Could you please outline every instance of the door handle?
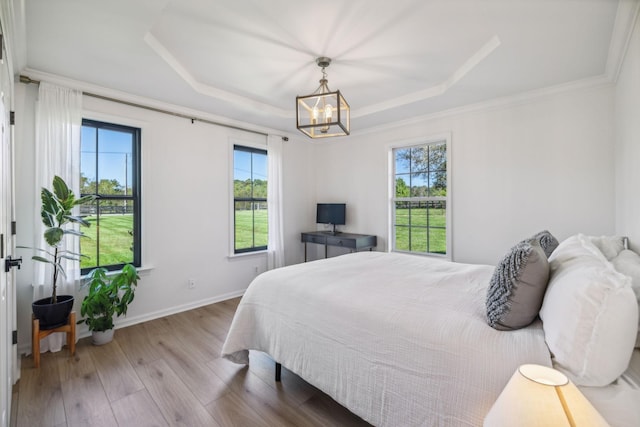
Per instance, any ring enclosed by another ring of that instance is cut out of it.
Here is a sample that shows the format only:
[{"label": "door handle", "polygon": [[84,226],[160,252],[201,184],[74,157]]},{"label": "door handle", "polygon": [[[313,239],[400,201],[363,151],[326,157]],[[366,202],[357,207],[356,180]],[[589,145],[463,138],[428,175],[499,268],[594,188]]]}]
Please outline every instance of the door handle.
[{"label": "door handle", "polygon": [[22,262],[22,257],[13,259],[11,256],[8,256],[5,261],[5,272],[9,272],[12,267],[18,267],[19,270]]}]

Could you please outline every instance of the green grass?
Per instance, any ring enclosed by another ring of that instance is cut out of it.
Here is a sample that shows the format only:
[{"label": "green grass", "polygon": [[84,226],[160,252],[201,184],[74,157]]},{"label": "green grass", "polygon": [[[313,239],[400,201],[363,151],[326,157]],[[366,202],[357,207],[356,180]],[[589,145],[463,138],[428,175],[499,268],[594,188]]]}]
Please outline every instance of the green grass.
[{"label": "green grass", "polygon": [[446,254],[446,209],[418,207],[419,208],[396,208],[395,241],[396,239],[395,249],[400,250],[418,252],[424,252]]},{"label": "green grass", "polygon": [[[268,241],[268,217],[266,208],[259,210],[235,210],[235,248],[236,250],[262,246],[266,246]],[[255,233],[253,232],[254,228],[255,223]]]},{"label": "green grass", "polygon": [[[133,252],[131,248],[133,244],[133,236],[129,233],[133,231],[133,214],[114,214],[112,215],[101,215],[99,227],[98,226],[96,216],[89,216],[84,218],[90,223],[90,227],[81,229],[87,237],[80,239],[81,253],[88,256],[89,258],[83,257],[81,261],[81,268],[91,268],[96,266],[99,258],[100,265],[108,265],[133,262]],[[100,253],[98,259],[97,248],[98,240],[100,247]]]}]

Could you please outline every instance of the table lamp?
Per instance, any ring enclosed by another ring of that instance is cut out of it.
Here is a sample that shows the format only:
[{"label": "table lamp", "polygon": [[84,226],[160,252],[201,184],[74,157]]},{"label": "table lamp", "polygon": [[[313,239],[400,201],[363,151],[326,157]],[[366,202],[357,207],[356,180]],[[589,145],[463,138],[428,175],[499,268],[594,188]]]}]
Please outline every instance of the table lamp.
[{"label": "table lamp", "polygon": [[528,427],[537,426],[569,426],[573,427],[594,426],[608,426],[608,424],[572,382],[562,373],[554,369],[539,365],[527,364],[519,367],[513,375],[485,418],[483,427],[510,426]]}]

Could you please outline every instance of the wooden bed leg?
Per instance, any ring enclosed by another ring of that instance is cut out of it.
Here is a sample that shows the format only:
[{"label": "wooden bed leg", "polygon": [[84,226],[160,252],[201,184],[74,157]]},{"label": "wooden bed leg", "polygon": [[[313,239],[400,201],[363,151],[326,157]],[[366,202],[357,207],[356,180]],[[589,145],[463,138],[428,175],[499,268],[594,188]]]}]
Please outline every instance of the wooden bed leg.
[{"label": "wooden bed leg", "polygon": [[276,382],[280,382],[281,380],[281,364],[277,362],[275,364],[275,380]]}]

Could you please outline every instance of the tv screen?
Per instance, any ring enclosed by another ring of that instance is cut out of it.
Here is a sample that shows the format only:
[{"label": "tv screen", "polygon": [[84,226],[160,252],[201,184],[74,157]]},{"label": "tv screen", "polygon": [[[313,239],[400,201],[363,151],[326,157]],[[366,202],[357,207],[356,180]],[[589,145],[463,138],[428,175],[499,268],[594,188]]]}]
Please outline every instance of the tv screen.
[{"label": "tv screen", "polygon": [[317,203],[317,213],[316,222],[318,223],[325,224],[342,225],[346,224],[346,203]]}]

